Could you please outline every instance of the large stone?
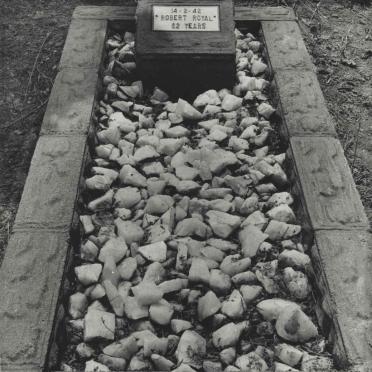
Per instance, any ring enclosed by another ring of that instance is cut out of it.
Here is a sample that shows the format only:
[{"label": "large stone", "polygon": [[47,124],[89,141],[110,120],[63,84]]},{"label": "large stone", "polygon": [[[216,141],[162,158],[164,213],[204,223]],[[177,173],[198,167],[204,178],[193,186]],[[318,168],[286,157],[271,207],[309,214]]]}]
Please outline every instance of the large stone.
[{"label": "large stone", "polygon": [[118,273],[119,271],[120,277],[124,280],[130,280],[132,277],[137,268],[137,260],[133,257],[129,257],[125,259],[117,266]]},{"label": "large stone", "polygon": [[114,202],[116,207],[123,208],[131,209],[134,206],[141,200],[141,194],[138,188],[132,187],[124,187],[126,188],[121,188],[116,191],[114,198]]},{"label": "large stone", "polygon": [[226,295],[230,291],[231,287],[231,280],[229,275],[220,270],[216,269],[212,269],[210,273],[209,284],[210,288],[217,293],[222,295]]},{"label": "large stone", "polygon": [[103,265],[95,263],[97,264],[89,264],[75,267],[75,273],[80,283],[86,286],[96,283],[98,280],[102,271],[102,266]]},{"label": "large stone", "polygon": [[160,325],[166,325],[170,323],[174,311],[172,307],[166,300],[162,299],[158,303],[150,305],[149,311],[150,319],[156,323]]},{"label": "large stone", "polygon": [[201,368],[203,359],[206,353],[206,342],[204,338],[194,331],[186,330],[182,335],[178,344],[175,354],[179,363],[184,363],[188,365],[197,369]]},{"label": "large stone", "polygon": [[90,309],[85,316],[84,321],[84,341],[87,342],[91,341],[95,339],[114,340],[115,332],[115,314],[106,312],[98,310]]},{"label": "large stone", "polygon": [[137,301],[140,305],[151,305],[158,302],[162,299],[163,295],[163,293],[161,289],[154,283],[149,281],[144,281],[134,287],[132,287],[132,291]]},{"label": "large stone", "polygon": [[140,162],[152,159],[159,157],[159,153],[151,146],[150,145],[146,145],[141,147],[136,150],[133,156],[134,160],[139,163]]},{"label": "large stone", "polygon": [[208,219],[208,223],[211,227],[213,231],[218,237],[225,238],[229,237],[240,225],[241,221],[240,217],[226,213],[212,210],[205,213]]},{"label": "large stone", "polygon": [[137,187],[146,187],[146,178],[142,175],[134,168],[130,165],[126,164],[128,165],[125,165],[121,168],[119,177],[123,185],[125,185]]},{"label": "large stone", "polygon": [[78,292],[70,296],[69,303],[69,314],[71,315],[72,319],[78,319],[83,317],[88,305],[88,300],[85,294]]},{"label": "large stone", "polygon": [[214,332],[213,331],[212,337],[213,345],[218,349],[224,349],[231,346],[235,346],[238,342],[243,331],[247,330],[249,326],[249,321],[244,321],[236,324],[231,322],[223,326]]},{"label": "large stone", "polygon": [[172,319],[171,322],[171,328],[174,333],[177,334],[181,333],[186,330],[192,328],[192,323],[188,321],[180,319]]},{"label": "large stone", "polygon": [[300,309],[300,305],[297,304],[291,301],[278,298],[273,298],[271,299],[267,299],[260,302],[256,305],[257,310],[262,316],[266,320],[270,321],[278,318],[281,313],[289,310],[290,309]]},{"label": "large stone", "polygon": [[235,275],[243,272],[247,270],[251,265],[251,260],[249,257],[243,258],[238,254],[233,254],[235,255],[230,255],[225,257],[220,266],[220,269],[225,273],[231,276],[231,277]]},{"label": "large stone", "polygon": [[304,343],[317,336],[318,332],[317,327],[313,323],[308,316],[299,309],[290,308],[286,307],[279,315],[275,325],[278,335],[288,341],[298,343]]},{"label": "large stone", "polygon": [[138,250],[139,253],[148,260],[154,262],[163,262],[166,260],[167,254],[167,245],[162,241],[158,242],[139,247]]},{"label": "large stone", "polygon": [[149,311],[148,306],[142,305],[140,305],[135,297],[127,296],[125,299],[125,303],[124,310],[126,315],[129,319],[136,320],[148,317],[149,313]]},{"label": "large stone", "polygon": [[101,249],[98,258],[101,262],[105,262],[107,258],[107,257],[111,257],[114,261],[116,263],[120,261],[126,254],[128,250],[128,249],[127,245],[124,239],[120,237],[116,238],[112,238],[107,241]]},{"label": "large stone", "polygon": [[135,242],[137,243],[141,242],[144,236],[144,232],[142,228],[138,225],[135,223],[131,221],[125,221],[120,218],[116,218],[118,219],[115,219],[115,225],[117,229],[118,233],[118,235],[124,239],[127,244],[128,245],[129,245]]},{"label": "large stone", "polygon": [[110,356],[119,358],[123,358],[127,360],[131,360],[130,359],[139,349],[136,339],[132,336],[129,336],[106,346],[103,350],[102,352],[107,355]]},{"label": "large stone", "polygon": [[264,372],[268,371],[268,367],[264,359],[262,359],[259,355],[254,352],[249,353],[241,356],[236,359],[235,364],[240,370],[242,372]]},{"label": "large stone", "polygon": [[183,119],[192,120],[198,120],[202,119],[202,114],[190,104],[186,101],[180,98],[179,98],[176,109],[176,113],[181,116],[182,116]]},{"label": "large stone", "polygon": [[207,285],[209,284],[210,275],[208,266],[205,260],[201,258],[193,258],[189,272],[188,278],[190,282],[195,283],[199,283]]},{"label": "large stone", "polygon": [[200,321],[202,321],[218,312],[221,307],[221,303],[213,291],[208,291],[204,296],[199,298],[198,303],[198,317]]},{"label": "large stone", "polygon": [[257,253],[260,246],[268,237],[268,234],[262,233],[260,229],[252,225],[249,225],[239,232],[239,239],[241,244],[242,252],[244,257],[254,257]]},{"label": "large stone", "polygon": [[284,250],[279,256],[278,258],[279,266],[284,267],[290,267],[299,269],[307,271],[311,266],[311,261],[310,257],[306,254],[303,253],[296,250]]},{"label": "large stone", "polygon": [[168,195],[155,195],[150,197],[147,201],[145,209],[145,212],[152,215],[161,215],[174,205],[174,201],[172,197]]},{"label": "large stone", "polygon": [[255,299],[259,297],[263,290],[264,289],[260,286],[254,285],[243,285],[240,287],[240,291],[244,300],[245,304],[248,305],[252,303]]},{"label": "large stone", "polygon": [[175,234],[176,236],[187,237],[195,236],[201,238],[207,238],[210,234],[210,230],[208,226],[197,218],[186,218],[178,223],[175,229]]},{"label": "large stone", "polygon": [[231,294],[228,299],[224,301],[222,305],[221,312],[229,317],[229,318],[234,319],[241,319],[245,311],[245,303],[239,291],[235,289]]},{"label": "large stone", "polygon": [[303,355],[303,352],[295,347],[291,345],[283,343],[276,345],[274,349],[275,355],[279,360],[289,366],[293,366],[297,365],[300,361]]}]

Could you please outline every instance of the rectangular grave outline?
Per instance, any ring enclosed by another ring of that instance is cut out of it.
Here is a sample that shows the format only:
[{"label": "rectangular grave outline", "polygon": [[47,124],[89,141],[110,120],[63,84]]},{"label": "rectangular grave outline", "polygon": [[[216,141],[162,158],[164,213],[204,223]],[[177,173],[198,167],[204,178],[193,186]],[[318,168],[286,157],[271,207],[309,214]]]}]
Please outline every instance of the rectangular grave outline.
[{"label": "rectangular grave outline", "polygon": [[[161,5],[153,5],[151,6],[152,10],[152,18],[151,16],[152,22],[152,31],[157,32],[201,32],[205,33],[210,32],[221,32],[221,24],[220,20],[221,14],[220,9],[220,5],[202,5],[198,7],[208,7],[213,8],[217,7],[218,11],[218,30],[211,30],[207,31],[197,30],[155,30],[154,27],[154,8],[155,6],[160,7],[167,7],[172,5],[167,5],[163,4]],[[184,7],[197,7],[197,5],[189,4]],[[182,7],[178,5],[177,5],[177,7]]]},{"label": "rectangular grave outline", "polygon": [[[334,278],[331,273],[325,271],[320,264],[320,280],[325,283],[321,286],[326,292],[325,299],[327,306],[327,310],[333,314],[333,322],[335,342],[335,353],[348,371],[361,371],[366,372],[372,368],[370,347],[366,349],[366,344],[354,339],[348,343],[344,341],[348,339],[348,325],[338,319],[337,294],[340,289],[334,282]],[[3,371],[49,371],[51,361],[57,352],[55,341],[59,323],[63,317],[63,310],[60,305],[64,293],[63,282],[68,270],[72,249],[66,247],[66,260],[57,263],[58,267],[64,266],[63,275],[56,278],[61,282],[56,284],[56,289],[51,299],[51,304],[47,314],[48,321],[44,324],[45,332],[41,338],[42,342],[41,351],[29,360],[17,360],[1,365]],[[104,41],[110,21],[128,22],[134,22],[135,7],[85,6],[80,6],[75,9],[72,19],[69,35],[73,35],[77,20],[87,29],[100,29],[100,43],[89,41],[89,31],[87,40],[82,39],[78,41],[79,46],[90,45],[101,57],[103,53]],[[77,228],[78,223],[75,211],[69,211],[69,219],[70,223],[61,225],[50,224],[50,221],[21,223],[15,224],[10,240],[16,246],[17,239],[26,234],[40,234],[53,233],[62,235],[69,231],[68,237],[64,238],[64,244],[70,247],[72,235]],[[331,233],[335,234],[339,231],[347,233],[349,238],[358,246],[361,232],[367,236],[362,253],[368,256],[368,266],[371,266],[371,243],[367,225],[355,226],[349,226],[347,224],[330,228],[325,226],[318,226],[314,233],[314,251],[325,252],[327,248],[324,243],[324,237]],[[235,7],[235,21],[242,23],[251,21],[260,22],[295,22],[296,18],[292,9],[284,8],[255,8]],[[291,144],[291,139],[305,137],[315,140],[320,137],[334,141],[335,134],[333,130],[316,133],[307,133],[300,130],[292,131],[287,125],[285,117],[282,124],[282,132],[284,137],[289,143],[288,151],[291,157],[295,177],[299,175],[297,168],[300,164],[301,160]],[[60,126],[50,128],[50,123],[43,122],[40,138],[44,140],[61,136],[66,138],[79,136],[89,141],[89,121],[95,104],[91,108],[85,111],[91,114],[81,119],[86,124],[77,130]],[[63,64],[64,56],[62,56],[58,75],[66,71],[79,73],[82,69],[89,69],[96,77],[98,86],[98,72],[101,65],[94,64],[87,67],[82,64],[79,56],[76,63]],[[305,225],[314,226],[307,211],[307,199],[303,192],[300,179],[298,184],[294,185],[304,211]],[[82,175],[83,167],[89,156],[87,148],[75,158]],[[65,57],[77,48],[76,41],[72,40],[66,45],[63,53]],[[273,80],[280,92],[280,85],[275,77],[275,73],[281,70],[271,63],[274,74]],[[364,320],[371,330],[371,310],[369,306],[368,315]],[[81,179],[76,184],[76,202],[78,202]],[[263,38],[267,44],[271,36],[264,33]],[[0,271],[6,267],[7,253]],[[94,102],[96,94],[94,91],[91,99],[86,101]],[[320,253],[320,259],[314,263],[320,262],[325,259]],[[73,79],[68,82],[72,87],[75,83]],[[283,106],[279,96],[278,107]],[[302,38],[299,31],[294,37]],[[367,278],[367,274],[362,271],[361,276]],[[309,72],[314,73],[310,64]],[[58,87],[53,87],[57,94]],[[284,89],[280,95],[286,94]],[[49,105],[47,109],[54,110]],[[4,296],[2,287],[0,293]],[[351,364],[355,368],[348,368]],[[25,187],[24,193],[28,192]]]}]

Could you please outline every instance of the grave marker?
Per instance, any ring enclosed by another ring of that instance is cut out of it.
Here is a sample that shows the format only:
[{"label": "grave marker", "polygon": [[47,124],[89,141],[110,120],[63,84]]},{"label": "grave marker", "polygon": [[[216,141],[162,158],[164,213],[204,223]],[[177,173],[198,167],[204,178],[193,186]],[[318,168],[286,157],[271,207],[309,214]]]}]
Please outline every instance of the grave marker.
[{"label": "grave marker", "polygon": [[232,0],[203,0],[191,4],[183,0],[176,0],[172,2],[164,0],[140,0],[137,10],[136,56],[139,71],[145,82],[150,85],[156,85],[172,94],[188,98],[192,98],[197,94],[208,89],[232,88],[234,83],[235,67],[234,9]]}]

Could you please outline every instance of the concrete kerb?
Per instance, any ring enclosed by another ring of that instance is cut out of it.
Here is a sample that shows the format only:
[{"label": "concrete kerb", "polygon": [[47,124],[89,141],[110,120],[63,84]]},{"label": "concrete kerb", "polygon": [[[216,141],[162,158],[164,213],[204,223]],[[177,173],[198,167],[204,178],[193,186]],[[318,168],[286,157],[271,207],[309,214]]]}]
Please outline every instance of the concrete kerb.
[{"label": "concrete kerb", "polygon": [[[7,300],[0,303],[0,327],[9,337],[0,339],[1,367],[3,371],[40,371],[53,369],[55,357],[58,353],[58,346],[55,339],[59,321],[63,318],[63,307],[59,306],[63,295],[63,284],[69,264],[71,233],[76,226],[75,208],[79,193],[82,172],[87,154],[86,145],[98,81],[107,29],[108,21],[134,21],[135,7],[78,7],[74,13],[61,60],[60,69],[47,109],[41,132],[17,215],[15,226],[0,272],[0,297]],[[360,226],[349,225],[347,221],[339,226],[319,226],[309,211],[314,203],[320,203],[317,197],[306,191],[301,179],[296,187],[300,195],[307,223],[313,229],[314,239],[313,257],[322,279],[318,281],[323,297],[326,311],[332,318],[335,341],[335,353],[343,365],[356,364],[355,371],[369,371],[368,361],[372,358],[368,331],[370,327],[370,303],[367,299],[368,267],[360,268],[362,257],[367,257],[366,262],[371,262],[369,244],[364,237],[367,229],[364,218]],[[334,129],[328,119],[328,113],[315,76],[310,76],[303,85],[288,84],[283,86],[285,79],[276,74],[275,79],[278,88],[288,142],[296,141],[296,137],[310,137],[315,140],[320,136],[326,141],[334,141]],[[258,8],[252,9],[236,7],[235,12],[237,21],[262,21],[263,35],[268,47],[270,60],[275,73],[289,70],[280,64],[283,54],[275,56],[275,44],[291,53],[295,52],[293,40],[302,45],[301,35],[293,24],[295,18],[292,10]],[[292,75],[315,72],[306,51],[300,47],[305,64],[294,63],[290,66]],[[281,43],[273,43],[269,32],[274,23],[279,23],[281,27],[291,27],[290,38],[284,37]],[[316,119],[311,126],[308,121],[303,125],[295,126],[295,120],[304,116],[309,118],[319,105],[326,120],[321,120],[322,126],[320,131]],[[297,176],[301,175],[299,168],[303,167],[298,151],[290,144],[289,150]],[[348,246],[333,243],[344,234],[349,235],[344,240],[354,247],[352,252],[360,258],[351,261]],[[307,97],[302,90],[310,89],[310,94],[316,95],[310,104],[305,104],[295,97],[301,89],[301,97]],[[350,262],[343,279],[338,281],[337,272],[345,269],[344,260]],[[302,105],[292,119],[290,106]],[[350,296],[350,301],[343,301],[339,294],[343,290]],[[357,297],[352,297],[354,284],[358,286]],[[352,197],[360,207],[357,194],[352,193]],[[343,193],[331,195],[336,200]],[[334,265],[333,255],[339,257]],[[343,167],[341,173],[350,171]],[[83,94],[81,85],[86,83]],[[335,255],[330,254],[330,245]]]}]

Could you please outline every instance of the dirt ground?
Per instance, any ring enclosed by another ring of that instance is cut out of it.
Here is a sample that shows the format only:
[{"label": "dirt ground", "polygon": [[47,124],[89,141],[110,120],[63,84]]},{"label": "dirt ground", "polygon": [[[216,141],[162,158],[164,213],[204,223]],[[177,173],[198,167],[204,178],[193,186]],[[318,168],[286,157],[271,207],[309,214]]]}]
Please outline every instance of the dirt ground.
[{"label": "dirt ground", "polygon": [[[25,181],[49,95],[57,70],[59,61],[73,10],[77,5],[122,5],[129,2],[124,0],[101,1],[69,0],[1,0],[0,5],[0,195],[0,263],[7,243]],[[329,110],[333,116],[341,140],[370,221],[372,221],[372,5],[362,0],[361,2],[327,0],[283,0],[255,1],[239,1],[240,5],[255,6],[276,5],[287,5],[294,8],[299,19],[299,24],[308,49],[317,68],[318,76]]]}]

